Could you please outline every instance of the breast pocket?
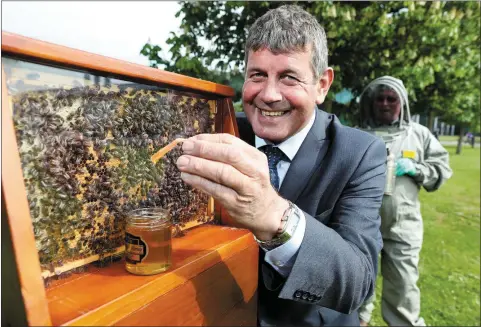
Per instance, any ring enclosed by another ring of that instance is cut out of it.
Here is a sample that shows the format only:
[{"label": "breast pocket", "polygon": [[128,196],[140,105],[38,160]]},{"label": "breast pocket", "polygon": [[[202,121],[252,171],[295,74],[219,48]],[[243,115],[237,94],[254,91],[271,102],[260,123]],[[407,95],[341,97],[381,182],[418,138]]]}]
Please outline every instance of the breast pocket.
[{"label": "breast pocket", "polygon": [[329,220],[330,220],[332,212],[334,208],[334,207],[331,208],[315,216],[316,219],[322,223],[326,225]]}]

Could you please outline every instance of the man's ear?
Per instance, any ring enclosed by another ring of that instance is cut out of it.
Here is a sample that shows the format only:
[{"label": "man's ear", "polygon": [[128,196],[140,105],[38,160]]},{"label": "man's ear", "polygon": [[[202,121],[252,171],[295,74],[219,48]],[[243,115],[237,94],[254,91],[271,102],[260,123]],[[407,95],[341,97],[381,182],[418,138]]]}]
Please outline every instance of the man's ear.
[{"label": "man's ear", "polygon": [[332,68],[331,67],[327,67],[323,74],[320,76],[317,87],[317,91],[316,104],[319,105],[323,103],[326,97],[334,78],[334,72]]}]

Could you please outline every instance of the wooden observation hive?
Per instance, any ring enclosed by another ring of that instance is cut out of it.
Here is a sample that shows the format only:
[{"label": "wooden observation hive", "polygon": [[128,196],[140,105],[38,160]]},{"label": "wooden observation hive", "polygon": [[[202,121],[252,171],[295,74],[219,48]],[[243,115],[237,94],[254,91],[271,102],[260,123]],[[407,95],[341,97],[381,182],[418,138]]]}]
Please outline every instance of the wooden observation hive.
[{"label": "wooden observation hive", "polygon": [[[13,264],[7,273],[12,286],[6,291],[17,301],[4,322],[15,324],[43,325],[172,325],[255,324],[255,293],[257,282],[257,247],[248,231],[222,227],[222,221],[227,218],[224,210],[209,197],[183,183],[175,163],[182,150],[178,146],[155,164],[150,161],[151,155],[177,137],[187,137],[201,133],[227,133],[238,135],[231,98],[235,92],[229,87],[2,32],[2,224],[8,243],[2,251]],[[125,272],[123,259],[126,213],[140,207],[160,207],[169,209],[175,226],[175,238],[173,242],[173,269],[161,274],[141,277]]]}]

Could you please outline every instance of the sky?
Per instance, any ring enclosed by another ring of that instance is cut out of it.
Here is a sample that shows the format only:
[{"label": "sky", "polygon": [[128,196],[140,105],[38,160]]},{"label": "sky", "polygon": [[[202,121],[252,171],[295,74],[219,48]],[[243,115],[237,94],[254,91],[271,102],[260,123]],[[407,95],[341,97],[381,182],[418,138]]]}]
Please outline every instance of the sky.
[{"label": "sky", "polygon": [[181,19],[175,17],[175,13],[179,11],[180,5],[173,1],[63,1],[2,1],[2,7],[1,14],[2,30],[53,43],[139,64],[148,65],[148,60],[140,54],[140,50],[148,40],[162,47],[164,56],[168,53],[168,47],[165,43],[171,31],[178,31]]}]

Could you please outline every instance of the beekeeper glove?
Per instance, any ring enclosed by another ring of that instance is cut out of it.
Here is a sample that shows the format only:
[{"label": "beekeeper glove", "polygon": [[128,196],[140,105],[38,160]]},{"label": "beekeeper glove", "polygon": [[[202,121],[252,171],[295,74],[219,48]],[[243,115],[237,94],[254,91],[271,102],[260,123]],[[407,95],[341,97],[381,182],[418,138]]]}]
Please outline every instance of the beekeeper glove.
[{"label": "beekeeper glove", "polygon": [[412,159],[406,158],[401,158],[396,161],[396,176],[408,175],[412,177],[416,176],[416,168],[415,163]]}]

